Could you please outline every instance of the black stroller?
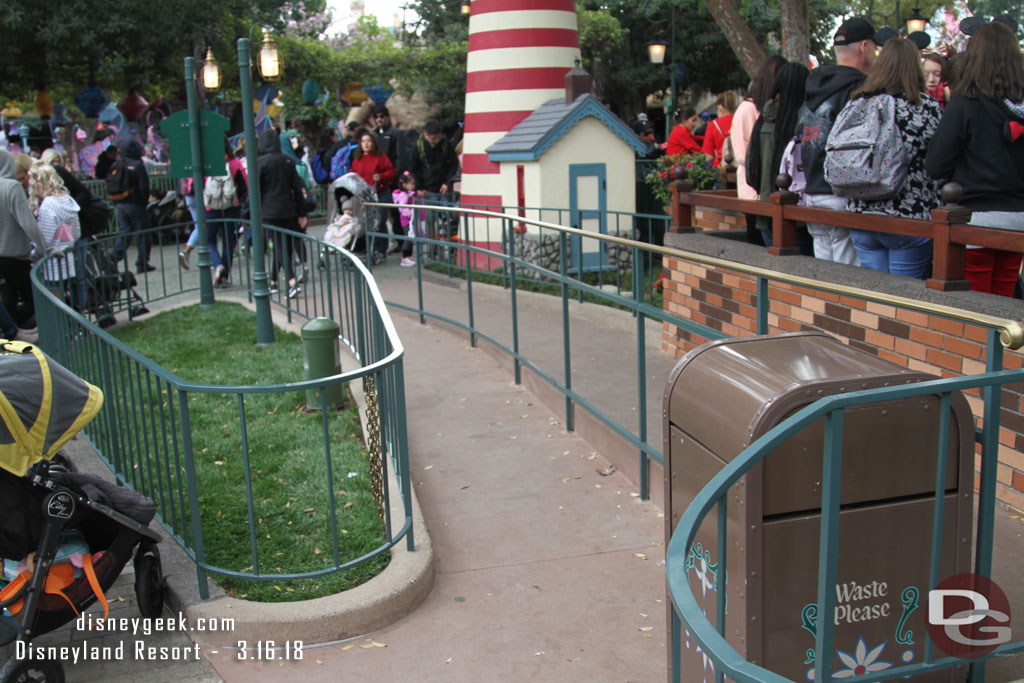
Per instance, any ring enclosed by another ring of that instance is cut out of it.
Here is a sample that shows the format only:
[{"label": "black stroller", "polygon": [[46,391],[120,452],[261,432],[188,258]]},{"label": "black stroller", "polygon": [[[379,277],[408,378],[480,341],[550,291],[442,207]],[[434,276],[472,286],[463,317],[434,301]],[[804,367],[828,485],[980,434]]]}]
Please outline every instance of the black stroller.
[{"label": "black stroller", "polygon": [[75,300],[84,304],[83,313],[91,315],[99,326],[105,328],[116,323],[115,313],[120,310],[127,310],[130,319],[148,313],[142,298],[134,289],[137,283],[134,274],[129,271],[120,271],[117,263],[111,257],[106,247],[93,238],[89,238],[88,243],[84,248],[76,249],[76,267],[81,267],[83,276],[78,281],[78,286],[85,287],[85,297],[76,296]]},{"label": "black stroller", "polygon": [[0,592],[0,646],[16,641],[26,644],[15,649],[27,653],[23,658],[13,657],[0,670],[0,683],[19,681],[64,681],[61,662],[36,658],[28,644],[33,638],[61,627],[99,599],[107,613],[105,595],[134,553],[136,594],[141,615],[154,619],[163,612],[164,584],[157,544],[161,537],[147,526],[155,512],[155,503],[127,487],[117,487],[96,476],[71,472],[59,449],[95,417],[103,403],[102,391],[68,371],[32,345],[0,339],[0,394],[0,455],[0,547],[7,584]]},{"label": "black stroller", "polygon": [[160,244],[164,244],[166,238],[170,244],[177,244],[186,240],[192,228],[191,216],[184,201],[175,190],[169,190],[163,196],[150,201],[147,205],[151,227],[159,227],[164,228],[154,235],[154,239],[158,240]]}]

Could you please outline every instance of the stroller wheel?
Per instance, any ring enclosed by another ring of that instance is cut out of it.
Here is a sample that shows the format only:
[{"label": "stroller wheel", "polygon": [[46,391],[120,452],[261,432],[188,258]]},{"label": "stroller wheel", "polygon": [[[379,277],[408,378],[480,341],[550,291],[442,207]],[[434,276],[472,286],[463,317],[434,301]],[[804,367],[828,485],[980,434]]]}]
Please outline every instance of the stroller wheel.
[{"label": "stroller wheel", "polygon": [[19,659],[11,657],[0,670],[0,683],[64,683],[65,679],[63,668],[59,662],[54,661],[27,659]]},{"label": "stroller wheel", "polygon": [[135,589],[139,610],[143,617],[156,618],[162,616],[163,611],[165,587],[159,553],[155,543],[142,543],[137,550],[134,562],[135,572]]}]

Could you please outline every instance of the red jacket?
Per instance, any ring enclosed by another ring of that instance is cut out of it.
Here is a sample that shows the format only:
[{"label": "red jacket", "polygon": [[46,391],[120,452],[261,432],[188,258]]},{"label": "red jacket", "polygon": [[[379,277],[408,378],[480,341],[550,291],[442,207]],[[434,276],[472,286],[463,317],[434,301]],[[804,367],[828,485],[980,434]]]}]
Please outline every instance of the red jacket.
[{"label": "red jacket", "polygon": [[713,166],[717,168],[721,165],[722,159],[722,152],[725,139],[730,135],[733,114],[730,113],[709,122],[704,138],[702,150],[704,154],[709,155],[713,157]]},{"label": "red jacket", "polygon": [[[387,156],[381,155],[363,155],[352,162],[351,171],[359,174],[365,182],[379,192],[389,189],[395,175],[395,168]],[[379,180],[375,183],[373,177],[374,173],[379,174]]]},{"label": "red jacket", "polygon": [[687,128],[680,124],[674,127],[668,138],[666,151],[669,156],[675,156],[680,154],[701,153],[702,149],[700,143]]}]

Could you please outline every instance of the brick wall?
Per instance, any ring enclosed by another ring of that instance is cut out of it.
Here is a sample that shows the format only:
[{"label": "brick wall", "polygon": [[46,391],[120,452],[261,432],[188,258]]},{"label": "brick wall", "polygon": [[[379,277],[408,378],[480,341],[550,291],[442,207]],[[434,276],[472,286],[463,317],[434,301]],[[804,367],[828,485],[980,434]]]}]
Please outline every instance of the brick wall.
[{"label": "brick wall", "polygon": [[743,214],[735,212],[728,212],[705,209],[698,208],[695,212],[695,228],[700,231],[734,230],[735,229],[746,230],[746,220]]},{"label": "brick wall", "polygon": [[[852,346],[911,369],[945,377],[984,373],[986,331],[981,327],[923,313],[781,283],[769,285],[770,306],[768,320],[771,333],[814,330],[832,333]],[[668,312],[735,337],[756,335],[756,279],[739,272],[671,258],[665,258],[664,302]],[[1009,385],[1003,390],[1000,424],[997,498],[1019,511],[1024,511],[1024,385]],[[679,356],[708,340],[668,323],[663,328],[662,348]],[[1005,351],[1003,366],[1007,369],[1021,369],[1024,356],[1018,351]],[[966,397],[979,424],[983,406],[979,390]],[[975,487],[978,481],[976,460]]]}]

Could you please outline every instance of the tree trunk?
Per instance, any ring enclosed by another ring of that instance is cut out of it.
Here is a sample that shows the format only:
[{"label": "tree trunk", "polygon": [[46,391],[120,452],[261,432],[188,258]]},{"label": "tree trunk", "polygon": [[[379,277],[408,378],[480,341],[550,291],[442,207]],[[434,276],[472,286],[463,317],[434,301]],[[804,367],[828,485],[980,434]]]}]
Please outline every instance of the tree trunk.
[{"label": "tree trunk", "polygon": [[782,54],[787,60],[809,66],[810,44],[809,11],[809,0],[781,0],[780,14],[782,34]]},{"label": "tree trunk", "polygon": [[[753,78],[766,56],[739,9],[733,0],[706,0],[706,4],[715,21],[727,39],[732,49],[745,71]],[[807,0],[781,0],[784,6],[790,2],[802,3],[804,10],[804,25],[807,26]],[[805,45],[808,40],[805,36]]]}]

